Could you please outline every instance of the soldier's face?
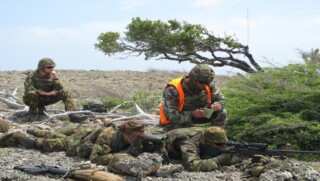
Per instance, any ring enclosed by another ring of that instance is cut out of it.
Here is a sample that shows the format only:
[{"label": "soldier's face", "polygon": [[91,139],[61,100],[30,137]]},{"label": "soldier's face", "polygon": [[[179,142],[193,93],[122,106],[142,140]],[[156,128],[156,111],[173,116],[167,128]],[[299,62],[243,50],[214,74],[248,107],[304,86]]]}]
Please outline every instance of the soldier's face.
[{"label": "soldier's face", "polygon": [[48,66],[49,67],[45,67],[41,70],[44,72],[48,74],[50,74],[53,70],[54,67]]},{"label": "soldier's face", "polygon": [[203,90],[204,89],[207,84],[208,86],[208,83],[203,81],[198,81],[191,78],[190,78],[192,82],[194,89],[199,90]]}]

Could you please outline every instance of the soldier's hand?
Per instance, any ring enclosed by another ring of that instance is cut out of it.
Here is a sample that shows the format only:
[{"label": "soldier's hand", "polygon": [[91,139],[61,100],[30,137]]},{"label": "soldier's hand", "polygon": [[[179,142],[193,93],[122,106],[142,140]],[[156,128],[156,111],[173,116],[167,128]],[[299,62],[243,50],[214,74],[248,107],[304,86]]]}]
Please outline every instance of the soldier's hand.
[{"label": "soldier's hand", "polygon": [[213,102],[215,103],[211,104],[211,108],[214,109],[215,112],[217,112],[221,110],[221,104],[218,102]]},{"label": "soldier's hand", "polygon": [[50,96],[56,96],[58,92],[59,91],[54,90],[50,92]]},{"label": "soldier's hand", "polygon": [[205,110],[203,109],[197,109],[193,111],[192,112],[192,116],[196,118],[203,118],[205,115]]},{"label": "soldier's hand", "polygon": [[54,69],[51,73],[52,78],[57,79],[59,79],[59,75],[58,74]]},{"label": "soldier's hand", "polygon": [[58,94],[58,91],[54,90],[53,91],[47,92],[40,92],[39,94],[43,96],[54,96]]}]

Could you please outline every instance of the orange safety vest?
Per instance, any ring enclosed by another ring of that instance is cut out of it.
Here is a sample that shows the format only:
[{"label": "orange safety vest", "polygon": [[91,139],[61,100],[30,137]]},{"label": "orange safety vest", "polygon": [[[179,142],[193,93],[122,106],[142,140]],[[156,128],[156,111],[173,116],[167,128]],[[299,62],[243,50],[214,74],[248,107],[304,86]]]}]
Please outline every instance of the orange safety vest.
[{"label": "orange safety vest", "polygon": [[[184,102],[184,92],[182,87],[182,83],[181,82],[183,77],[181,77],[170,81],[167,85],[166,87],[171,86],[171,85],[175,87],[178,93],[179,97],[179,101],[178,108],[179,112],[181,112],[183,108]],[[171,121],[167,119],[164,113],[164,109],[162,103],[160,103],[160,111],[159,109],[160,115],[160,124],[163,125],[170,124],[171,122]],[[209,107],[211,104],[211,93],[210,89],[208,85],[205,86],[205,87],[207,94],[207,103]]]}]

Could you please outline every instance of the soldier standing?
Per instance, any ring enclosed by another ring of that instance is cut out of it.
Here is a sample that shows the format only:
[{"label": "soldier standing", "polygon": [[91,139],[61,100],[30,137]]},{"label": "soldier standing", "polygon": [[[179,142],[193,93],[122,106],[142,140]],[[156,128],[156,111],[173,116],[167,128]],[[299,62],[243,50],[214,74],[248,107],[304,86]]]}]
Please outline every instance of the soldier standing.
[{"label": "soldier standing", "polygon": [[212,126],[219,126],[223,128],[225,127],[227,120],[227,113],[224,108],[226,104],[225,98],[217,86],[213,82],[215,73],[207,64],[200,64],[192,68],[188,75],[170,81],[165,88],[163,94],[163,99],[160,105],[160,126],[163,126],[165,131],[177,128],[188,127],[195,123],[199,123],[210,122]]},{"label": "soldier standing", "polygon": [[[53,70],[56,65],[52,59],[48,58],[44,58],[39,61],[37,70],[34,72],[29,74],[26,79],[24,83],[25,91],[23,98],[24,103],[29,106],[29,120],[32,121],[47,119],[48,117],[45,106],[53,104],[58,102],[62,100],[65,106],[65,111],[74,111],[76,110],[70,94],[63,87],[56,72]],[[86,119],[88,117],[78,114],[69,114],[70,121],[76,122],[80,122]]]}]

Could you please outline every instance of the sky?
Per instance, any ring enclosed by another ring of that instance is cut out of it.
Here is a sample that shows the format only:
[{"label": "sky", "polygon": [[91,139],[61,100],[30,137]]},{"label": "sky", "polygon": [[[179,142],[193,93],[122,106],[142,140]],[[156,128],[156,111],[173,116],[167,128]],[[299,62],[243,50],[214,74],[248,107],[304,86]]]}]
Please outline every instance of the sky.
[{"label": "sky", "polygon": [[[51,57],[57,64],[56,69],[89,70],[128,70],[137,71],[160,70],[189,71],[194,65],[189,63],[179,63],[175,61],[150,59],[146,61],[143,56],[121,59],[117,56],[108,56],[93,47],[100,33],[114,31],[122,33],[126,31],[126,26],[131,22],[132,18],[139,17],[143,19],[167,21],[173,19],[194,24],[201,24],[217,36],[222,36],[226,34],[235,35],[242,44],[248,45],[251,53],[256,61],[263,66],[282,66],[291,63],[302,63],[298,50],[310,51],[311,49],[320,47],[320,1],[308,0],[206,0],[101,0],[56,0],[52,1],[38,0],[0,0],[0,71],[9,70],[29,70],[36,69],[39,60],[44,57]],[[217,74],[231,74],[238,71],[234,68],[228,67],[214,69]]]}]

